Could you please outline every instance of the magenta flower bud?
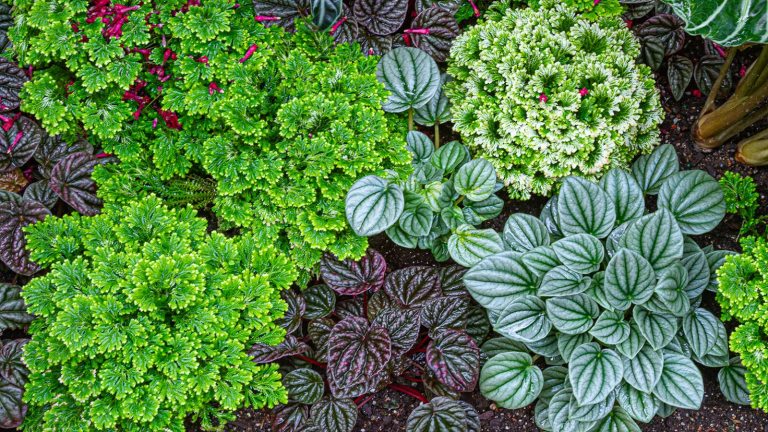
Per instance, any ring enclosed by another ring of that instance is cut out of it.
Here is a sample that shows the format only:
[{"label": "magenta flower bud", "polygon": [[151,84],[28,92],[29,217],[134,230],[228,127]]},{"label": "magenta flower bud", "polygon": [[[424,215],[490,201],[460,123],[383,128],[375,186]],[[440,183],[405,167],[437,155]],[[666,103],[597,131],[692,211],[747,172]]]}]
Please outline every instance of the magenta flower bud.
[{"label": "magenta flower bud", "polygon": [[255,16],[255,21],[258,22],[262,22],[277,21],[281,20],[281,18],[277,16],[267,16],[257,15],[259,16]]},{"label": "magenta flower bud", "polygon": [[214,82],[211,82],[209,85],[209,95],[213,95],[215,91],[216,92],[221,93],[225,92]]},{"label": "magenta flower bud", "polygon": [[152,123],[152,127],[153,129],[157,127],[158,121],[158,120],[159,119],[155,118]]},{"label": "magenta flower bud", "polygon": [[329,32],[330,34],[334,34],[343,23],[347,21],[347,17],[345,16],[344,16],[333,25]]},{"label": "magenta flower bud", "polygon": [[473,0],[469,0],[469,2],[473,10],[475,17],[480,17],[480,12]]},{"label": "magenta flower bud", "polygon": [[12,144],[7,150],[7,154],[11,154],[11,153],[15,148],[18,144],[23,136],[23,131],[19,130],[21,131],[18,131]]},{"label": "magenta flower bud", "polygon": [[249,59],[255,52],[258,48],[258,45],[254,44],[252,44],[248,49],[245,54],[238,62],[243,63]]},{"label": "magenta flower bud", "polygon": [[412,34],[429,35],[431,31],[427,28],[417,28],[413,29],[408,29],[404,30],[404,33],[408,34]]},{"label": "magenta flower bud", "polygon": [[542,102],[546,103],[548,101],[548,97],[545,93],[541,93],[539,97],[539,101]]},{"label": "magenta flower bud", "polygon": [[586,87],[579,90],[579,92],[580,96],[583,97],[587,96],[589,92],[589,91]]}]

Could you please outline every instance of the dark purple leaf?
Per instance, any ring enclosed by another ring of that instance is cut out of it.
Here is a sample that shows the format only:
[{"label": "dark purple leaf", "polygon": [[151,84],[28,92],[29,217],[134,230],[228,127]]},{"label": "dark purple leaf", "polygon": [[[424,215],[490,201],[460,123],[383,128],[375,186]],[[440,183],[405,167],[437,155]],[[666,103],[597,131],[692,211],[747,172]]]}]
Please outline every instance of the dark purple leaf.
[{"label": "dark purple leaf", "polygon": [[0,260],[13,271],[26,276],[30,276],[39,271],[40,267],[30,261],[29,255],[26,249],[26,239],[22,228],[42,220],[51,213],[46,207],[35,201],[24,200],[20,203],[8,202],[0,203]]},{"label": "dark purple leaf", "polygon": [[310,287],[303,292],[304,299],[306,303],[304,318],[309,319],[316,319],[324,317],[330,314],[334,310],[336,299],[336,294],[326,285],[322,284]]},{"label": "dark purple leaf", "polygon": [[680,18],[672,14],[660,14],[650,18],[637,27],[637,34],[640,38],[653,37],[660,40],[665,49],[665,57],[679,52],[683,48],[685,41],[685,22]]},{"label": "dark purple leaf", "polygon": [[466,415],[466,425],[467,427],[466,432],[481,432],[481,424],[479,415],[477,411],[474,406],[462,400],[456,401],[464,408]]},{"label": "dark purple leaf", "polygon": [[[289,31],[295,31],[294,19],[308,16],[310,12],[310,0],[254,0],[253,4],[256,17],[270,18],[262,23],[265,25],[279,25]],[[279,17],[281,20],[273,20],[274,17]]]},{"label": "dark purple leaf", "polygon": [[479,372],[479,348],[471,337],[464,331],[447,329],[440,332],[435,337],[427,346],[426,354],[427,364],[438,379],[449,387],[461,392],[472,391],[476,384]]},{"label": "dark purple leaf", "polygon": [[22,202],[22,197],[16,193],[0,189],[0,204],[6,202],[13,202],[17,204],[21,204]]},{"label": "dark purple leaf", "polygon": [[279,405],[272,411],[274,418],[272,425],[272,432],[303,432],[308,419],[308,413],[309,409],[307,406],[298,404],[288,404],[286,405]]},{"label": "dark purple leaf", "polygon": [[26,312],[26,307],[21,295],[21,287],[15,285],[0,283],[0,332],[6,329],[20,329],[32,322],[34,317]]},{"label": "dark purple leaf", "polygon": [[0,189],[8,192],[19,193],[26,186],[28,182],[22,171],[17,168],[4,172],[0,172]]},{"label": "dark purple leaf", "polygon": [[368,299],[367,312],[367,317],[369,321],[373,321],[377,317],[379,313],[388,308],[397,307],[384,290],[380,290],[375,293]]},{"label": "dark purple leaf", "polygon": [[419,266],[414,266],[392,272],[387,276],[384,289],[392,300],[396,302],[399,306],[406,308],[421,307],[427,300],[439,297],[441,293],[439,276],[436,270],[431,267]]},{"label": "dark purple leaf", "polygon": [[0,129],[0,172],[4,172],[16,168],[20,168],[33,157],[43,137],[43,131],[34,121],[21,115],[8,130]]},{"label": "dark purple leaf", "polygon": [[452,13],[438,6],[434,6],[421,12],[414,20],[409,31],[413,46],[420,48],[432,56],[437,62],[444,62],[448,56],[452,42],[459,35],[459,27]]},{"label": "dark purple leaf", "polygon": [[5,381],[17,386],[23,388],[26,383],[29,372],[22,359],[23,349],[24,346],[30,339],[17,339],[15,340],[6,341],[0,349],[0,378]]},{"label": "dark purple leaf", "polygon": [[466,268],[458,265],[452,265],[445,267],[441,267],[437,270],[440,278],[442,293],[446,296],[468,296],[468,292],[463,282],[463,277],[467,270]]},{"label": "dark purple leaf", "polygon": [[641,56],[642,62],[649,66],[654,71],[659,68],[663,61],[665,54],[665,49],[663,41],[661,39],[654,36],[640,38],[641,48]]},{"label": "dark purple leaf", "polygon": [[0,381],[0,428],[5,429],[11,429],[20,426],[27,412],[27,406],[22,402],[23,390],[22,388],[5,381]]},{"label": "dark purple leaf", "polygon": [[92,145],[87,140],[80,140],[71,145],[64,141],[58,136],[47,135],[42,139],[33,158],[39,163],[38,169],[41,175],[45,178],[50,178],[51,171],[58,161],[71,154],[82,152],[92,154],[94,150]]},{"label": "dark purple leaf", "polygon": [[248,354],[254,357],[253,361],[258,364],[269,363],[273,362],[281,358],[302,354],[309,350],[309,346],[303,342],[299,341],[295,336],[287,335],[284,341],[278,345],[274,346],[263,344],[257,344],[252,347]]},{"label": "dark purple leaf", "polygon": [[363,298],[354,298],[341,301],[336,304],[335,311],[336,314],[339,318],[344,319],[350,317],[364,317]]},{"label": "dark purple leaf", "polygon": [[323,362],[327,362],[328,347],[328,343],[331,331],[335,324],[335,322],[328,318],[322,318],[311,321],[308,325],[308,335],[315,349],[315,354],[318,360]]},{"label": "dark purple leaf", "polygon": [[345,4],[342,10],[342,15],[339,20],[332,26],[330,31],[334,38],[334,40],[337,44],[348,43],[352,43],[357,40],[359,32],[359,27],[351,12]]},{"label": "dark purple leaf", "polygon": [[406,432],[431,432],[435,431],[446,432],[468,432],[466,413],[465,408],[456,401],[446,397],[436,397],[427,404],[423,404],[415,408],[411,413],[407,421],[406,428]]},{"label": "dark purple leaf", "polygon": [[426,392],[426,396],[430,399],[437,397],[448,397],[452,399],[457,399],[460,397],[460,393],[450,388],[438,380],[429,369],[423,377],[423,382]]},{"label": "dark purple leaf", "polygon": [[98,214],[102,202],[96,195],[96,185],[91,176],[94,167],[104,161],[84,152],[68,155],[59,161],[52,170],[49,185],[59,196],[66,203],[83,215],[92,216]]},{"label": "dark purple leaf", "polygon": [[387,331],[382,327],[369,325],[367,319],[356,317],[349,317],[336,324],[332,330],[329,341],[328,365],[327,370],[329,381],[333,381],[336,387],[343,388],[358,384],[373,376],[383,370],[391,356],[391,340]]},{"label": "dark purple leaf", "polygon": [[292,401],[310,405],[320,400],[324,393],[324,383],[323,378],[320,374],[309,368],[301,368],[292,371],[283,376],[282,382],[288,393],[289,399]]},{"label": "dark purple leaf", "polygon": [[420,318],[418,310],[404,310],[392,308],[394,309],[387,309],[378,314],[378,315],[371,325],[380,326],[386,329],[390,337],[392,345],[393,355],[402,355],[412,348],[419,336],[420,324]]},{"label": "dark purple leaf", "polygon": [[482,307],[472,305],[469,308],[465,315],[466,323],[465,331],[473,338],[478,345],[483,341],[490,331],[491,325],[486,312]]},{"label": "dark purple leaf", "polygon": [[[698,88],[705,94],[709,94],[718,76],[724,62],[724,59],[718,55],[705,55],[700,58],[694,69],[694,78]],[[727,73],[723,81],[720,93],[728,92],[732,85],[731,74]]]},{"label": "dark purple leaf", "polygon": [[458,329],[463,330],[466,326],[466,320],[465,315],[469,306],[469,299],[464,297],[440,297],[426,302],[421,311],[421,322],[426,328],[430,330],[430,336],[442,329]]},{"label": "dark purple leaf", "polygon": [[368,29],[371,33],[382,36],[389,35],[396,32],[404,23],[408,10],[408,0],[356,0],[353,7],[353,11],[357,22]]},{"label": "dark purple leaf", "polygon": [[351,432],[357,420],[357,407],[353,401],[349,399],[340,399],[324,398],[311,408],[311,415],[312,421],[320,430],[328,432]]},{"label": "dark purple leaf", "polygon": [[374,55],[381,56],[387,53],[395,47],[394,42],[401,39],[397,36],[393,35],[389,36],[378,36],[370,33],[360,26],[357,41],[360,43],[362,52],[367,55]]},{"label": "dark purple leaf", "polygon": [[693,73],[693,64],[688,58],[680,55],[676,55],[669,58],[667,65],[667,75],[670,87],[674,98],[679,101],[682,97],[691,80]]},{"label": "dark purple leaf", "polygon": [[27,186],[22,197],[25,199],[39,202],[49,209],[53,208],[59,198],[57,194],[49,187],[48,180],[41,180]]},{"label": "dark purple leaf", "polygon": [[10,48],[12,45],[7,35],[7,30],[12,26],[14,21],[12,15],[11,6],[7,4],[0,4],[0,52],[3,52]]},{"label": "dark purple leaf", "polygon": [[424,10],[434,6],[439,7],[449,12],[453,15],[460,7],[465,0],[442,0],[438,1],[430,0],[415,0],[415,6],[418,12],[420,12]]},{"label": "dark purple leaf", "polygon": [[[0,112],[7,112],[17,110],[20,104],[19,92],[27,80],[26,74],[11,61],[5,58],[0,58]],[[5,31],[7,28],[5,19],[7,18],[7,6],[0,4],[0,28],[2,31],[2,36],[0,36],[0,46],[3,50],[7,46],[8,40]]]},{"label": "dark purple leaf", "polygon": [[324,255],[320,265],[321,276],[328,286],[339,294],[355,296],[367,291],[376,292],[384,284],[386,268],[386,263],[382,255],[373,249],[369,249],[365,256],[358,261],[348,259],[341,261],[329,254]]},{"label": "dark purple leaf", "polygon": [[366,377],[366,380],[354,385],[344,388],[340,388],[335,385],[335,381],[331,380],[328,382],[331,393],[336,399],[354,398],[377,391],[391,382],[389,372],[385,369],[371,377]]},{"label": "dark purple leaf", "polygon": [[286,334],[292,334],[298,329],[301,324],[301,319],[304,314],[306,305],[303,297],[292,290],[286,290],[281,293],[281,296],[286,303],[287,309],[283,317],[276,320],[275,323],[286,330]]}]

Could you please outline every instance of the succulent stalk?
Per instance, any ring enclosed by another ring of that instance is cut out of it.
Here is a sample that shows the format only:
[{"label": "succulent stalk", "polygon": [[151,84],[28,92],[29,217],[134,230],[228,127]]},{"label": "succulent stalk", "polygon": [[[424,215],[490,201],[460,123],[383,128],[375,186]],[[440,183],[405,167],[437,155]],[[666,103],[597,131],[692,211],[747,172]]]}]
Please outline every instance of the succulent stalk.
[{"label": "succulent stalk", "polygon": [[737,152],[735,156],[736,160],[741,163],[753,166],[768,166],[768,128],[762,131],[740,142],[737,147]]}]

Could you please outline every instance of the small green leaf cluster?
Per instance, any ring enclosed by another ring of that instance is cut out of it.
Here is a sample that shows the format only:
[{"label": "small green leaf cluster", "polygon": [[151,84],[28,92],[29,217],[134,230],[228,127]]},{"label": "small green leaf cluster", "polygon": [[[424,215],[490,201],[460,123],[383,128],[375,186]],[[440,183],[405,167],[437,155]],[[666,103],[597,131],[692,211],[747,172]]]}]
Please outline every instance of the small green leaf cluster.
[{"label": "small green leaf cluster", "polygon": [[[325,249],[343,258],[363,256],[367,239],[355,237],[344,219],[343,197],[353,182],[363,175],[408,168],[408,154],[397,133],[401,119],[386,116],[381,107],[388,94],[375,77],[377,58],[364,56],[356,45],[336,44],[327,32],[312,32],[303,21],[297,21],[295,34],[255,22],[253,7],[237,7],[232,0],[210,0],[194,6],[180,0],[141,3],[131,6],[119,37],[112,36],[110,25],[87,18],[100,11],[87,3],[39,0],[19,9],[14,31],[20,62],[36,67],[34,77],[24,88],[23,109],[34,114],[52,132],[77,135],[84,130],[107,152],[136,167],[154,170],[162,181],[197,173],[210,176],[216,181],[215,213],[225,224],[259,231],[291,254],[301,268],[308,269],[316,265]],[[106,201],[126,199],[104,195]],[[141,188],[141,181],[130,187]]]},{"label": "small green leaf cluster", "polygon": [[728,319],[735,318],[741,324],[731,333],[730,343],[731,349],[740,354],[743,364],[747,368],[746,382],[751,398],[753,407],[768,411],[768,240],[764,237],[745,237],[741,242],[743,251],[741,255],[727,257],[724,264],[718,270],[719,289],[717,299],[723,309],[723,318]]},{"label": "small green leaf cluster", "polygon": [[738,215],[742,220],[742,225],[740,229],[740,235],[755,234],[759,234],[761,230],[765,226],[766,216],[759,216],[758,213],[760,201],[760,196],[753,178],[749,177],[745,177],[737,173],[728,171],[724,173],[722,177],[719,181],[723,190],[725,199],[727,213]]},{"label": "small green leaf cluster", "polygon": [[502,251],[502,239],[492,230],[474,227],[501,214],[504,203],[495,193],[500,188],[493,165],[485,159],[472,159],[467,148],[458,141],[452,141],[438,148],[424,133],[413,131],[407,135],[407,145],[412,155],[413,173],[404,181],[394,177],[365,176],[353,185],[346,197],[346,216],[352,228],[358,235],[369,236],[384,232],[400,247],[430,249],[437,261],[445,261],[451,258],[461,265],[470,267],[480,259],[466,248],[468,243],[481,244],[490,250]]},{"label": "small green leaf cluster", "polygon": [[451,51],[448,72],[454,79],[447,83],[447,94],[453,105],[452,112],[454,127],[477,157],[484,157],[493,163],[512,198],[528,198],[533,194],[550,194],[560,178],[573,174],[594,180],[612,168],[627,166],[637,154],[650,151],[659,141],[657,127],[663,116],[654,80],[649,69],[635,61],[639,53],[638,42],[618,17],[601,17],[594,22],[579,16],[574,8],[548,0],[542,0],[540,9],[500,9],[458,37]]},{"label": "small green leaf cluster", "polygon": [[[579,15],[591,20],[597,20],[604,17],[618,17],[622,15],[624,9],[618,0],[565,0],[560,2],[577,11]],[[535,8],[540,7],[540,0],[533,0],[528,3],[530,7]]]},{"label": "small green leaf cluster", "polygon": [[292,263],[271,245],[248,236],[232,239],[215,232],[206,234],[207,224],[192,208],[168,209],[159,198],[152,196],[124,205],[107,205],[101,214],[90,218],[72,214],[61,218],[50,217],[25,229],[33,260],[51,271],[25,285],[22,295],[30,312],[38,318],[29,326],[32,338],[23,351],[30,373],[23,400],[30,406],[23,430],[78,431],[184,431],[184,420],[189,414],[197,417],[204,425],[228,419],[232,411],[244,407],[270,407],[287,401],[276,365],[256,365],[246,351],[254,343],[278,344],[286,334],[275,322],[287,309],[278,292],[290,286],[298,275]]},{"label": "small green leaf cluster", "polygon": [[[605,430],[640,431],[636,422],[648,423],[657,415],[668,416],[675,408],[699,409],[704,395],[703,377],[695,363],[720,369],[720,386],[728,401],[749,404],[744,372],[738,357],[730,357],[725,325],[701,304],[704,291],[716,289],[715,271],[728,253],[698,246],[689,236],[707,233],[718,225],[726,213],[723,194],[717,181],[702,171],[680,171],[674,149],[668,144],[634,162],[631,172],[613,168],[596,183],[580,177],[566,177],[558,194],[546,204],[539,218],[523,213],[512,214],[503,229],[504,251],[487,255],[464,275],[464,282],[471,295],[487,309],[492,326],[502,337],[486,342],[482,348],[489,358],[481,370],[479,385],[481,393],[501,406],[514,409],[536,402],[536,423],[544,430]],[[658,210],[648,213],[645,204],[646,195],[655,195]]]}]

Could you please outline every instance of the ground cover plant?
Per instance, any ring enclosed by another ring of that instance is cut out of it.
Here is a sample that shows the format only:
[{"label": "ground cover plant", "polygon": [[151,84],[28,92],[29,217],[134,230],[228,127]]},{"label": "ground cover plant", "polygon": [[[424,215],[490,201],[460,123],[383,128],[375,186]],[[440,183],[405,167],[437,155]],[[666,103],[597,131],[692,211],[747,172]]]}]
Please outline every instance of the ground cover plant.
[{"label": "ground cover plant", "polygon": [[[351,432],[357,419],[357,410],[371,398],[373,393],[387,387],[409,394],[424,403],[410,414],[407,430],[413,432],[436,430],[479,431],[479,417],[472,406],[458,399],[460,393],[474,391],[480,367],[480,345],[488,333],[489,325],[483,310],[471,301],[461,279],[466,269],[459,266],[437,267],[415,266],[389,272],[382,255],[370,249],[360,261],[340,260],[327,254],[321,264],[322,283],[301,292],[287,292],[288,312],[282,322],[290,335],[281,346],[256,345],[252,351],[258,363],[266,363],[281,359],[285,364],[283,380],[291,403],[276,410],[275,430],[296,431]],[[426,396],[414,388],[397,382],[422,382],[427,391]],[[423,355],[423,363],[413,360]]]},{"label": "ground cover plant", "polygon": [[24,360],[30,371],[23,400],[30,406],[23,430],[80,431],[118,430],[133,431],[184,431],[184,419],[191,414],[209,427],[214,420],[227,420],[233,410],[246,406],[264,407],[287,401],[276,365],[256,365],[246,352],[253,342],[278,344],[286,334],[275,322],[287,308],[278,294],[298,277],[293,264],[270,244],[252,235],[231,239],[217,233],[207,233],[207,223],[190,208],[169,209],[155,196],[125,205],[109,205],[95,217],[70,215],[59,218],[51,217],[26,229],[33,260],[51,271],[25,285],[22,295],[35,319],[30,326],[31,340],[24,348]]},{"label": "ground cover plant", "polygon": [[613,167],[627,165],[637,154],[650,151],[658,142],[657,126],[661,119],[660,101],[647,66],[634,63],[640,48],[622,21],[616,17],[603,17],[595,21],[577,16],[576,10],[544,0],[538,9],[514,9],[501,7],[482,22],[463,33],[453,45],[447,71],[454,78],[445,85],[452,104],[452,119],[456,130],[476,157],[486,158],[494,164],[511,197],[526,199],[533,194],[550,194],[557,180],[572,173],[593,178]]},{"label": "ground cover plant", "polygon": [[[724,196],[717,181],[702,171],[680,171],[673,147],[665,145],[634,162],[631,173],[613,168],[597,183],[578,177],[566,177],[558,195],[551,199],[539,218],[521,213],[512,214],[503,229],[505,252],[488,254],[465,274],[464,282],[472,297],[487,309],[493,328],[506,339],[496,341],[480,374],[479,391],[501,406],[514,409],[536,402],[536,425],[545,430],[640,430],[636,422],[648,423],[655,415],[668,416],[677,408],[699,409],[704,395],[703,379],[695,363],[720,369],[720,386],[726,398],[735,403],[750,403],[739,358],[729,356],[726,327],[715,315],[700,306],[703,291],[716,288],[715,270],[728,252],[700,248],[689,236],[703,234],[715,228],[725,215]],[[657,211],[646,213],[644,195],[657,195]],[[541,369],[541,356],[552,366]]]},{"label": "ground cover plant", "polygon": [[[64,6],[54,0],[42,0],[18,5],[19,24],[13,31],[19,61],[36,68],[33,78],[24,88],[23,110],[35,115],[52,132],[68,136],[88,133],[104,150],[120,158],[130,173],[126,178],[143,171],[170,181],[184,180],[184,175],[209,176],[216,180],[213,210],[223,226],[246,228],[279,244],[305,272],[301,276],[304,280],[326,250],[342,258],[363,256],[367,240],[355,236],[345,222],[343,207],[344,194],[361,175],[408,169],[408,156],[396,117],[386,117],[380,107],[387,94],[375,78],[376,58],[363,56],[354,45],[335,45],[327,32],[315,32],[303,21],[297,24],[295,34],[289,35],[280,28],[259,24],[253,10],[226,0],[199,2],[164,1],[123,7],[86,3]],[[145,187],[151,178],[127,182],[127,189]],[[127,199],[110,193],[122,193],[119,188],[108,188],[106,200]],[[61,40],[52,45],[49,38],[59,34]]]}]

